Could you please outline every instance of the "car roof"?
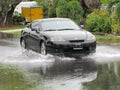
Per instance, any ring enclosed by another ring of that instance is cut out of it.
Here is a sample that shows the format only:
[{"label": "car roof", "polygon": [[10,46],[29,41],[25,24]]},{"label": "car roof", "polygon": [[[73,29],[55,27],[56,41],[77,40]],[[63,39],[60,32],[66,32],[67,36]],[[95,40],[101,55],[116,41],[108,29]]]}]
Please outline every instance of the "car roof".
[{"label": "car roof", "polygon": [[[71,20],[68,18],[43,18],[45,19],[40,19],[34,20],[37,21],[42,22],[46,21],[50,21],[59,20]],[[33,22],[34,22],[35,21],[33,21]]]}]

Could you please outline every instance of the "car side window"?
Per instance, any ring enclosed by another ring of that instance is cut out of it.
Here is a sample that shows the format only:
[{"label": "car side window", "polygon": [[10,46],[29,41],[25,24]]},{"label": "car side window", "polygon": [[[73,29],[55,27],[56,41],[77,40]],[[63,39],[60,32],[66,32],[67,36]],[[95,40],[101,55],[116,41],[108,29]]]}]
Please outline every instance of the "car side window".
[{"label": "car side window", "polygon": [[31,28],[34,30],[38,30],[39,28],[39,22],[35,21],[37,22],[32,22],[31,24]]}]

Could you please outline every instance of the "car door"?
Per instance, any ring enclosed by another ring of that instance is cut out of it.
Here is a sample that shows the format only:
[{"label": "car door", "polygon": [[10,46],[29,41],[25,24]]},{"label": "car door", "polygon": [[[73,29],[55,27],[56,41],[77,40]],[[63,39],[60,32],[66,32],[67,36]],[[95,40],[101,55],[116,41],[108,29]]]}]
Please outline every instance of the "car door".
[{"label": "car door", "polygon": [[30,48],[35,51],[39,51],[39,40],[40,42],[39,35],[39,31],[38,33],[39,29],[39,25],[40,26],[38,21],[35,21],[31,23],[31,27],[30,36],[30,41],[29,39],[30,43]]}]

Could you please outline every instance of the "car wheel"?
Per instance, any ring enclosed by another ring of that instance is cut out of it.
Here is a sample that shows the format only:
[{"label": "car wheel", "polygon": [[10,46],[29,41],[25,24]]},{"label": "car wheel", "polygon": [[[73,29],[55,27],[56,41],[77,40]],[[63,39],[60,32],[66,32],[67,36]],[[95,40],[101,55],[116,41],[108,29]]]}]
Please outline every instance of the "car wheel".
[{"label": "car wheel", "polygon": [[29,50],[27,49],[26,48],[26,43],[24,39],[22,39],[21,42],[21,48],[23,53],[25,53]]},{"label": "car wheel", "polygon": [[25,40],[23,38],[21,41],[21,48],[26,49],[26,47]]},{"label": "car wheel", "polygon": [[40,52],[41,54],[46,55],[47,54],[46,47],[45,43],[43,42],[42,41],[40,48]]}]

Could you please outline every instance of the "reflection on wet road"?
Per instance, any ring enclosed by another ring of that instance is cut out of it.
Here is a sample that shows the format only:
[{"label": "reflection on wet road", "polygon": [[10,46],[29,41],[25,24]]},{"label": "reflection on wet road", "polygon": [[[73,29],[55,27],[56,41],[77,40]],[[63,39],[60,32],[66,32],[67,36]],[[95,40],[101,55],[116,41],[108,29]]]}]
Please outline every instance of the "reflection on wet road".
[{"label": "reflection on wet road", "polygon": [[[7,63],[14,65],[25,71],[33,73],[37,73],[43,77],[44,78],[44,82],[43,83],[44,89],[42,90],[83,90],[87,88],[89,90],[119,90],[117,89],[108,89],[109,86],[109,88],[118,88],[119,82],[120,72],[119,67],[120,67],[119,63],[120,59],[120,46],[118,45],[97,45],[97,50],[95,54],[80,58],[79,58],[59,57],[50,55],[44,56],[34,52],[30,51],[31,52],[22,53],[21,50],[19,43],[19,39],[10,39],[6,40],[0,40],[0,62]],[[39,90],[40,86],[39,85],[37,86],[38,90]],[[105,85],[103,84],[107,85],[108,87],[103,86]],[[92,88],[94,87],[95,89]]]}]

